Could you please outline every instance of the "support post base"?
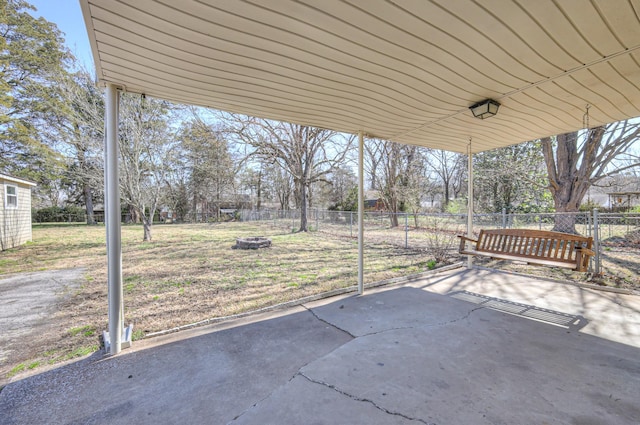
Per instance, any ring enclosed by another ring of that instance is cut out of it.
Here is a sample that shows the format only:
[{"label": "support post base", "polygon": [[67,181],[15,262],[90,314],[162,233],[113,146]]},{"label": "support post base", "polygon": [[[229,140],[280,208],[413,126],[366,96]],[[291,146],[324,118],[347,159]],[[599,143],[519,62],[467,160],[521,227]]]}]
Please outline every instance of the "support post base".
[{"label": "support post base", "polygon": [[[132,341],[133,324],[131,324],[125,328],[123,328],[122,333],[121,348],[123,349],[131,347]],[[108,353],[110,350],[110,337],[108,331],[103,331],[103,339],[105,347],[105,351]]]}]

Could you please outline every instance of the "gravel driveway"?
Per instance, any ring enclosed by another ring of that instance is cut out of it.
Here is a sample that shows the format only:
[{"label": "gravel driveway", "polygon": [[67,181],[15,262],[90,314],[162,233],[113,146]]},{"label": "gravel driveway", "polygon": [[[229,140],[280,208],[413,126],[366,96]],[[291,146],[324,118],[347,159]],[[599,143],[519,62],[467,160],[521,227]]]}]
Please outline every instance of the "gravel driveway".
[{"label": "gravel driveway", "polygon": [[26,337],[37,329],[38,325],[45,324],[47,318],[55,309],[56,303],[72,290],[81,284],[85,270],[81,268],[17,274],[0,279],[0,341],[0,369],[4,366],[9,353]]}]

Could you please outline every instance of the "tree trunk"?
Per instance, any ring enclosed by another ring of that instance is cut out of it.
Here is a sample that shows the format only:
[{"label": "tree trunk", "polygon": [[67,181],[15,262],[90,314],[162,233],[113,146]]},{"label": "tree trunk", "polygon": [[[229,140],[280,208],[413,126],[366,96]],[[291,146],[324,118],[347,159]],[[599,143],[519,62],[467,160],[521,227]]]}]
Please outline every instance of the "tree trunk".
[{"label": "tree trunk", "polygon": [[150,242],[152,239],[152,234],[151,230],[152,224],[150,220],[145,216],[143,214],[143,227],[144,231],[143,242]]},{"label": "tree trunk", "polygon": [[392,195],[394,196],[390,196],[391,200],[389,204],[390,220],[390,224],[392,228],[395,228],[399,226],[398,215],[398,210],[397,199],[395,195]]},{"label": "tree trunk", "polygon": [[83,192],[86,209],[86,215],[87,225],[91,225],[95,224],[94,209],[92,199],[91,186],[84,184]]},{"label": "tree trunk", "polygon": [[442,206],[441,210],[446,211],[449,204],[449,198],[450,194],[449,189],[449,184],[448,180],[444,180],[443,185],[443,199]]},{"label": "tree trunk", "polygon": [[139,223],[140,221],[140,215],[137,210],[133,205],[129,205],[128,208],[129,214],[129,219],[128,223]]},{"label": "tree trunk", "polygon": [[556,136],[556,151],[554,156],[552,143],[550,138],[542,139],[542,147],[549,178],[549,189],[554,199],[555,212],[568,214],[557,214],[552,231],[577,234],[575,227],[576,217],[581,202],[589,187],[588,176],[580,176],[578,170],[580,158],[577,147],[577,133],[573,132]]},{"label": "tree trunk", "polygon": [[258,173],[257,190],[257,199],[256,208],[259,212],[261,209],[261,202],[262,182],[262,169],[260,169]]},{"label": "tree trunk", "polygon": [[299,232],[308,232],[307,213],[307,188],[305,183],[301,182],[300,185],[300,212],[301,210],[300,219],[300,225]]}]

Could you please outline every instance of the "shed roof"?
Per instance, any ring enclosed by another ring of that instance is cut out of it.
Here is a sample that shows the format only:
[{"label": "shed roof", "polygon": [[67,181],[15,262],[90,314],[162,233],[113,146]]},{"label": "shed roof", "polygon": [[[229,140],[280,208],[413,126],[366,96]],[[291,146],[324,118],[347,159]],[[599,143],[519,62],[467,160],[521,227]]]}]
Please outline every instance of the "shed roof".
[{"label": "shed roof", "polygon": [[31,186],[36,186],[38,185],[34,182],[20,178],[15,177],[0,173],[0,180],[2,180],[14,182],[20,184]]},{"label": "shed roof", "polygon": [[612,196],[640,196],[640,192],[636,191],[629,191],[625,192],[611,192],[607,193],[607,195]]},{"label": "shed roof", "polygon": [[[582,128],[587,104],[591,126],[640,116],[640,3],[636,0],[541,0],[533,1],[499,0],[478,1],[464,0],[271,0],[267,1],[189,0],[80,0],[100,81],[121,85],[125,90],[184,103],[353,133],[361,131],[373,137],[464,153],[471,137],[473,153]],[[468,107],[488,97],[502,104],[497,116],[485,120],[473,119]]]}]

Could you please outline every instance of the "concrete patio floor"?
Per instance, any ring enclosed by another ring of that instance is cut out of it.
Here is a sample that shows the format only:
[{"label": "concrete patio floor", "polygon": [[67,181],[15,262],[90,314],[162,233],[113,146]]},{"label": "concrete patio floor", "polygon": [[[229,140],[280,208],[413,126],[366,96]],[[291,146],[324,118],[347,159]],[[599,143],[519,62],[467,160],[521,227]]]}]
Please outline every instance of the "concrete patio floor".
[{"label": "concrete patio floor", "polygon": [[473,424],[640,424],[640,297],[584,289],[572,285],[492,271],[458,269],[399,285],[369,290],[364,297],[352,295],[335,297],[280,311],[248,317],[137,342],[118,356],[106,357],[101,354],[9,384],[0,394],[0,416],[2,424]]}]

